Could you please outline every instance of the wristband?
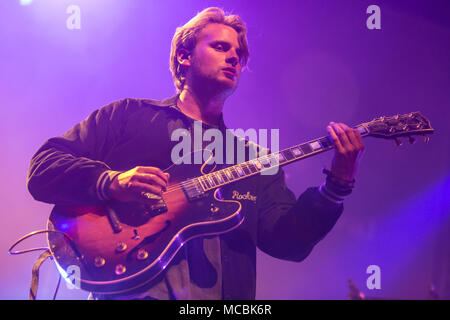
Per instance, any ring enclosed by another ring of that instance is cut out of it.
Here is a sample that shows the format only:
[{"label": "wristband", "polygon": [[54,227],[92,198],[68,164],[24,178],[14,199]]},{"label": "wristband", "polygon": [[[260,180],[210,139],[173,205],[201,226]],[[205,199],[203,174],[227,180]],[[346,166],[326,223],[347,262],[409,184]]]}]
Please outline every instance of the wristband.
[{"label": "wristband", "polygon": [[99,199],[103,201],[108,200],[110,200],[109,189],[110,186],[114,178],[118,175],[122,173],[123,172],[118,171],[108,170],[101,174],[97,181],[96,188],[97,195]]},{"label": "wristband", "polygon": [[325,184],[328,191],[338,196],[343,197],[347,196],[351,194],[355,184],[355,180],[354,179],[351,181],[342,179],[335,176],[330,171],[325,168],[324,168],[322,172],[327,175],[326,182]]}]

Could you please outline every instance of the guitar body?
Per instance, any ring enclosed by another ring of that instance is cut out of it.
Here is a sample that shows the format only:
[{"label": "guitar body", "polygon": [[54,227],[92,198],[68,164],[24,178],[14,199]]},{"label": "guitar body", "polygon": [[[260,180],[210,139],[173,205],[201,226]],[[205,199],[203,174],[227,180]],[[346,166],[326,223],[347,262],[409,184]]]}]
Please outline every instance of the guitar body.
[{"label": "guitar body", "polygon": [[[203,167],[199,165],[173,165],[164,171],[170,173],[171,177],[167,190],[172,190],[162,195],[166,206],[166,212],[156,214],[148,207],[134,203],[112,203],[107,206],[54,206],[48,221],[48,229],[60,231],[48,233],[48,244],[60,272],[67,278],[76,265],[79,269],[79,285],[84,290],[101,293],[121,293],[137,288],[151,281],[164,270],[179,250],[188,240],[199,236],[220,234],[231,230],[242,224],[241,205],[238,201],[221,199],[220,188],[214,190],[195,200],[189,199],[179,183],[190,177],[202,174]],[[63,233],[71,239],[66,238]]]}]

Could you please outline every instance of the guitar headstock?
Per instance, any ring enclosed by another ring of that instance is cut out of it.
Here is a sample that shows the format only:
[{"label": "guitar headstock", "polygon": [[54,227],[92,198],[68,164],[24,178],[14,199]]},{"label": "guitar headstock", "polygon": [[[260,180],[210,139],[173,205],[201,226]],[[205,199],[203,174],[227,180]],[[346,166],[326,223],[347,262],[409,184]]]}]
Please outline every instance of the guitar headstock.
[{"label": "guitar headstock", "polygon": [[388,139],[395,139],[395,140],[399,146],[401,144],[398,138],[403,137],[409,137],[409,141],[414,144],[415,140],[413,136],[418,135],[423,135],[426,143],[430,138],[426,135],[434,133],[434,129],[432,128],[429,120],[418,112],[411,112],[410,114],[398,115],[390,117],[382,116],[364,124],[364,126],[368,131],[368,135]]}]

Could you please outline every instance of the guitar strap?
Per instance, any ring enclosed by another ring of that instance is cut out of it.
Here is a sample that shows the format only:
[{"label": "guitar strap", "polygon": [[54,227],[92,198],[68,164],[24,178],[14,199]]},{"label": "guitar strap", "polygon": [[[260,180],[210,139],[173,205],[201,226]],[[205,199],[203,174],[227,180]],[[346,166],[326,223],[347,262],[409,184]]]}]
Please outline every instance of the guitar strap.
[{"label": "guitar strap", "polygon": [[30,289],[29,294],[29,300],[36,300],[36,296],[38,287],[39,277],[39,271],[40,267],[45,260],[50,257],[51,258],[52,256],[49,250],[50,249],[48,249],[43,252],[40,255],[34,264],[32,269],[32,273]]}]

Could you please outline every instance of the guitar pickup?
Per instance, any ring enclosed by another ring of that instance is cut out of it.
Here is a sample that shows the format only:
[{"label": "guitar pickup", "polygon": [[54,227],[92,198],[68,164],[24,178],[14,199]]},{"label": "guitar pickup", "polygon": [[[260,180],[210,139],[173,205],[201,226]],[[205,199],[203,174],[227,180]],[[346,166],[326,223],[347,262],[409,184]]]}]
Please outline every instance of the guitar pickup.
[{"label": "guitar pickup", "polygon": [[144,206],[145,210],[145,215],[147,216],[153,217],[164,213],[168,211],[167,205],[166,204],[163,199],[160,199],[157,204],[151,205],[146,205]]}]

